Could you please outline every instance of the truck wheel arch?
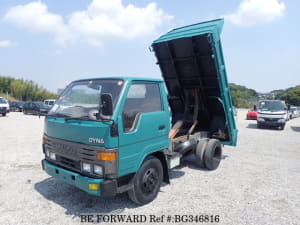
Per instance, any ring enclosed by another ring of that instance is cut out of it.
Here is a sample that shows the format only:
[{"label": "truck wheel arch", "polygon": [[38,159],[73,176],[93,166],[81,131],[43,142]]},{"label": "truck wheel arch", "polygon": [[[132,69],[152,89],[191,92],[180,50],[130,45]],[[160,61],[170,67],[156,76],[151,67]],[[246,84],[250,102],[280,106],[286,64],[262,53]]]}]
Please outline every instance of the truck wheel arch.
[{"label": "truck wheel arch", "polygon": [[155,157],[159,159],[162,165],[163,169],[163,182],[167,183],[168,184],[170,183],[169,178],[169,172],[167,162],[165,156],[163,152],[163,150],[159,151],[158,151],[150,153],[149,154],[144,156],[143,160],[141,160],[141,164],[139,166],[137,171],[139,170],[144,162],[147,158],[147,157],[151,156]]},{"label": "truck wheel arch", "polygon": [[170,183],[169,178],[169,172],[167,163],[164,153],[161,151],[157,151],[159,152],[155,152],[151,154],[149,154],[159,159],[162,165],[163,169],[163,181],[168,184]]}]

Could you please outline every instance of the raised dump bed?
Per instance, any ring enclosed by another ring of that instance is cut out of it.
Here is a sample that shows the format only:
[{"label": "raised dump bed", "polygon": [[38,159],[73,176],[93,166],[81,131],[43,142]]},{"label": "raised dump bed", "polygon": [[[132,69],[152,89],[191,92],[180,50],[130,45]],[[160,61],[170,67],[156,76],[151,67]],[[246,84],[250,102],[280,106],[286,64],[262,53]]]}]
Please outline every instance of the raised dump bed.
[{"label": "raised dump bed", "polygon": [[[220,19],[192,25],[172,30],[153,42],[152,48],[157,58],[157,64],[159,65],[169,93],[168,99],[172,112],[172,124],[176,126],[181,126],[180,130],[175,137],[179,137],[187,133],[194,126],[192,133],[203,131],[208,132],[208,136],[221,140],[223,144],[232,145],[236,145],[237,135],[237,131],[235,123],[231,98],[227,80],[220,39],[220,35],[223,25],[223,19]],[[178,121],[183,121],[183,125],[179,124]]]}]

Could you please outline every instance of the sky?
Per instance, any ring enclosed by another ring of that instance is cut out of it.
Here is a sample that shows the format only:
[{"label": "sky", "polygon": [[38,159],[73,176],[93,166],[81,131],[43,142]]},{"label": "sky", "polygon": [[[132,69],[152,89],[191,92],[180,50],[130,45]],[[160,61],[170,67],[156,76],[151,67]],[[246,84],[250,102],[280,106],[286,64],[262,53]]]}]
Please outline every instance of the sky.
[{"label": "sky", "polygon": [[23,0],[0,0],[0,75],[33,80],[44,87],[54,92],[59,88],[63,88],[70,82],[77,79],[111,76],[162,77],[153,52],[148,51],[152,42],[161,35],[174,28],[223,17],[225,21],[221,37],[228,81],[254,89],[260,92],[266,92],[277,89],[283,89],[293,86],[300,85],[300,13],[300,1],[290,0],[228,0],[224,1],[216,0],[122,0],[45,0],[41,1]]}]

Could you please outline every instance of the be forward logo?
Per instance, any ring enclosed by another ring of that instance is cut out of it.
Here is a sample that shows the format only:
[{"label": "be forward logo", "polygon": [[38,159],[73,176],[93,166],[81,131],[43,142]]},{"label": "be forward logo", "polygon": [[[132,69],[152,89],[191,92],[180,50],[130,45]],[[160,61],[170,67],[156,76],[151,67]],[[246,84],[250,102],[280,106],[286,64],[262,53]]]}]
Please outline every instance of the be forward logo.
[{"label": "be forward logo", "polygon": [[89,138],[89,142],[91,143],[104,144],[104,139],[100,138]]}]

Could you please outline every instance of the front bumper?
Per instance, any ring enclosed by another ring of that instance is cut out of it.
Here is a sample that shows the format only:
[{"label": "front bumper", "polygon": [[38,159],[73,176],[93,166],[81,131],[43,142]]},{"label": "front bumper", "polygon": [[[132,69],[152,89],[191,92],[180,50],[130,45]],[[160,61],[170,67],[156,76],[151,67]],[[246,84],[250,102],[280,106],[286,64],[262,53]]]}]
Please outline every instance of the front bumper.
[{"label": "front bumper", "polygon": [[[90,194],[100,196],[112,196],[116,194],[117,192],[117,184],[116,180],[108,180],[91,178],[83,176],[78,173],[67,170],[48,162],[47,160],[42,160],[42,168],[51,176],[63,181],[80,189]],[[99,186],[99,190],[90,190],[89,187],[90,184],[98,184]]]},{"label": "front bumper", "polygon": [[0,113],[7,113],[7,108],[5,107],[0,107]]},{"label": "front bumper", "polygon": [[280,126],[284,126],[285,124],[285,122],[271,121],[257,121],[257,123],[263,126],[276,127]]}]

